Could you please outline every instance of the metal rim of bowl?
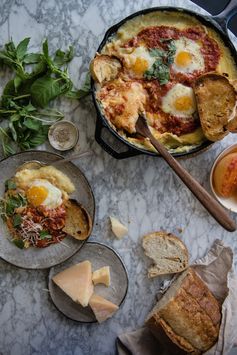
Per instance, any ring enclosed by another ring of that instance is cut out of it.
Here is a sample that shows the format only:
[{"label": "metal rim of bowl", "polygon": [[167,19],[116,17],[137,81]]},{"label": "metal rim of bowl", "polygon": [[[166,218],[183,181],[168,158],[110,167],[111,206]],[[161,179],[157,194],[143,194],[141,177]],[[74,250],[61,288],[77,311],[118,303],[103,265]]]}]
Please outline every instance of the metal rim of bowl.
[{"label": "metal rim of bowl", "polygon": [[[237,213],[237,203],[236,206],[236,210],[234,210],[224,204],[221,198],[216,192],[214,188],[213,181],[213,175],[215,168],[219,161],[227,155],[235,150],[237,151],[237,143],[235,144],[233,144],[223,150],[216,158],[213,163],[210,171],[209,180],[210,187],[213,194],[217,201],[225,208],[230,211],[234,213]],[[227,199],[228,201],[228,198]]]},{"label": "metal rim of bowl", "polygon": [[[89,241],[88,244],[92,244],[102,246],[108,249],[114,253],[119,260],[124,270],[126,277],[126,289],[123,297],[118,306],[119,308],[124,302],[128,292],[129,284],[128,272],[126,267],[122,259],[122,258],[117,251],[113,248],[103,243],[94,241]],[[76,320],[68,316],[60,309],[58,307],[53,300],[51,294],[49,286],[50,286],[50,281],[51,281],[50,277],[51,269],[55,266],[53,266],[49,269],[48,278],[48,287],[51,300],[56,309],[62,314],[69,319],[75,322],[83,324],[95,324],[99,322],[97,320],[91,321],[82,321]],[[87,243],[84,243],[82,247],[86,246]],[[71,257],[75,256],[76,252],[75,254]]]}]

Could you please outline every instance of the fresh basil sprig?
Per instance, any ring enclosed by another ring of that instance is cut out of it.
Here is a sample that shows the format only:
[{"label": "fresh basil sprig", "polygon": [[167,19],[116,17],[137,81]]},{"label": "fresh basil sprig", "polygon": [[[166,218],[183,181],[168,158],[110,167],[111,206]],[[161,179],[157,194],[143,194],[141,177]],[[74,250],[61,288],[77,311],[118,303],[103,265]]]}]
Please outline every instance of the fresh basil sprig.
[{"label": "fresh basil sprig", "polygon": [[167,44],[167,48],[166,50],[158,48],[154,48],[149,51],[149,52],[152,57],[156,57],[156,59],[150,69],[145,71],[144,76],[145,78],[149,80],[153,79],[157,79],[161,85],[167,84],[170,78],[170,66],[173,62],[174,60],[174,56],[176,52],[176,48],[173,41],[171,40],[164,40],[168,42]]},{"label": "fresh basil sprig", "polygon": [[5,156],[15,153],[15,147],[19,147],[22,150],[33,148],[45,142],[49,126],[54,122],[63,118],[65,116],[60,112],[48,107],[51,101],[62,95],[66,96],[73,99],[79,99],[89,94],[90,88],[87,83],[81,90],[73,90],[73,84],[69,76],[67,69],[67,64],[73,59],[73,49],[71,45],[67,51],[63,51],[59,49],[52,55],[50,55],[47,40],[44,41],[41,52],[35,53],[28,52],[28,47],[30,38],[26,38],[16,46],[11,40],[0,52],[0,61],[14,71],[15,77],[8,82],[3,91],[0,104],[0,117],[6,121],[6,125],[0,127],[0,139]]},{"label": "fresh basil sprig", "polygon": [[27,202],[25,197],[24,197],[20,194],[16,194],[18,195],[10,196],[8,197],[5,202],[5,214],[8,216],[12,216],[14,213],[15,209],[21,207],[25,206]]}]

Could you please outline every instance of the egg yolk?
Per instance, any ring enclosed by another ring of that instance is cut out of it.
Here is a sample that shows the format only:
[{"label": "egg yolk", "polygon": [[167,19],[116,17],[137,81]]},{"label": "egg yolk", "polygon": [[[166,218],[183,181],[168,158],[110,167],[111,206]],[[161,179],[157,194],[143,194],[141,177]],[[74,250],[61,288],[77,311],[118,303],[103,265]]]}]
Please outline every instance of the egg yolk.
[{"label": "egg yolk", "polygon": [[36,207],[41,205],[47,197],[48,193],[47,189],[43,186],[33,186],[29,188],[27,192],[27,199],[32,205]]},{"label": "egg yolk", "polygon": [[176,55],[175,60],[176,65],[183,67],[184,67],[188,66],[191,62],[192,60],[192,56],[189,52],[185,51],[182,51],[180,52]]},{"label": "egg yolk", "polygon": [[145,59],[141,58],[137,58],[132,68],[135,73],[140,74],[145,72],[148,68],[148,63]]},{"label": "egg yolk", "polygon": [[188,96],[182,96],[177,98],[174,103],[175,109],[178,111],[187,111],[193,108],[194,105],[192,97]]}]

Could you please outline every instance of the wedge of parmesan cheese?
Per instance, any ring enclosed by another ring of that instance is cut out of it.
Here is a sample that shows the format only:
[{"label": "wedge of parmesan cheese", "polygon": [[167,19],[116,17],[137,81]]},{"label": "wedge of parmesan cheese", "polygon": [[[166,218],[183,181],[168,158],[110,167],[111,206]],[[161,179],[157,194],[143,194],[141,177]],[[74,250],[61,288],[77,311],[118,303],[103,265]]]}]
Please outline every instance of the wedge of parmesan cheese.
[{"label": "wedge of parmesan cheese", "polygon": [[92,281],[92,270],[90,261],[87,260],[77,264],[59,273],[53,277],[53,281],[70,297],[71,297],[73,301],[79,303],[84,307],[88,306],[89,300],[92,296],[94,287]]},{"label": "wedge of parmesan cheese", "polygon": [[107,287],[110,286],[110,270],[109,266],[105,266],[93,272],[92,276],[92,280],[94,284],[94,285],[99,284],[103,284],[107,286]]},{"label": "wedge of parmesan cheese", "polygon": [[119,220],[114,217],[111,217],[110,215],[111,227],[111,228],[116,237],[119,239],[123,238],[124,236],[128,234],[128,230],[127,227],[122,224]]},{"label": "wedge of parmesan cheese", "polygon": [[111,302],[100,296],[95,294],[93,294],[90,299],[89,304],[94,313],[97,320],[100,323],[104,321],[113,316],[113,314],[117,311],[119,307]]}]

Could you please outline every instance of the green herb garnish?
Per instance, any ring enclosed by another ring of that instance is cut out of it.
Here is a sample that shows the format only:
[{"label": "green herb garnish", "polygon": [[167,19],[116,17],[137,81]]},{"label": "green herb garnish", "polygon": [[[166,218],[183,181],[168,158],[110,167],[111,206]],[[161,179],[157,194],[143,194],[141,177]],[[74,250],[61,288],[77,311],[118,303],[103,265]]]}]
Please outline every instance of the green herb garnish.
[{"label": "green herb garnish", "polygon": [[51,239],[52,238],[48,231],[44,230],[43,230],[41,231],[40,232],[40,239],[42,240],[47,239]]},{"label": "green herb garnish", "polygon": [[71,45],[67,51],[63,51],[59,49],[52,55],[50,55],[47,40],[45,40],[39,53],[32,53],[28,52],[28,47],[30,38],[26,38],[16,46],[12,41],[6,44],[0,52],[0,61],[14,71],[15,77],[8,82],[5,87],[1,98],[0,109],[0,117],[6,121],[7,125],[0,127],[0,139],[5,156],[15,153],[17,147],[23,150],[33,148],[45,142],[47,135],[49,126],[54,122],[63,118],[63,114],[57,110],[48,107],[51,101],[63,95],[73,99],[79,99],[89,94],[90,88],[87,82],[81,90],[73,90],[73,84],[69,76],[67,69],[67,64],[73,59],[73,49]]},{"label": "green herb garnish", "polygon": [[13,190],[17,188],[16,183],[11,179],[9,179],[5,181],[5,186],[6,190]]},{"label": "green herb garnish", "polygon": [[24,247],[24,241],[21,239],[13,239],[12,241],[18,248],[23,249]]},{"label": "green herb garnish", "polygon": [[149,80],[154,79],[158,79],[161,86],[162,85],[167,84],[170,78],[170,71],[169,66],[173,63],[176,50],[176,48],[173,41],[171,40],[165,40],[168,41],[167,48],[167,50],[156,48],[151,49],[149,52],[151,56],[156,57],[156,61],[153,64],[149,70],[145,71],[144,76],[145,78]]},{"label": "green herb garnish", "polygon": [[26,198],[21,195],[22,194],[16,194],[18,195],[10,196],[5,200],[5,213],[7,216],[11,216],[13,215],[16,208],[22,207],[26,205],[27,203]]},{"label": "green herb garnish", "polygon": [[22,222],[22,218],[20,214],[17,214],[13,215],[13,227],[15,228],[20,226]]}]

